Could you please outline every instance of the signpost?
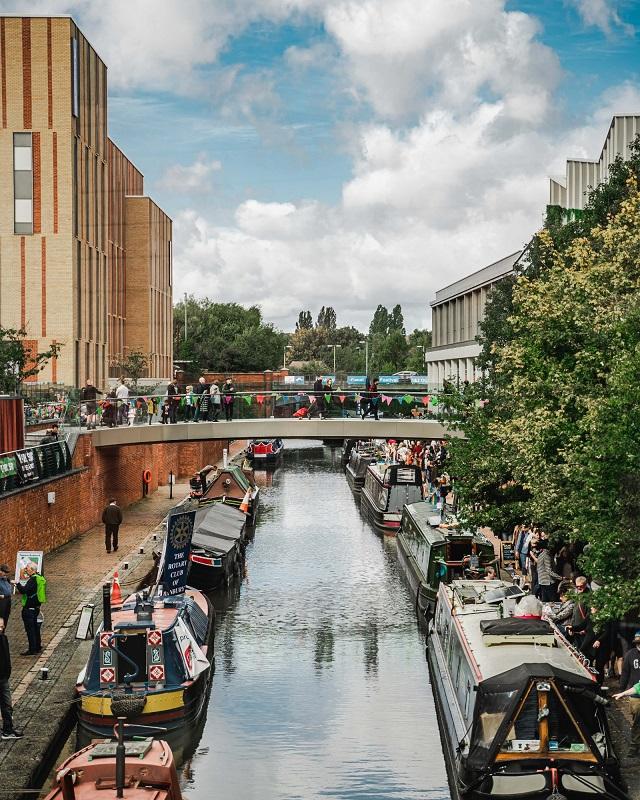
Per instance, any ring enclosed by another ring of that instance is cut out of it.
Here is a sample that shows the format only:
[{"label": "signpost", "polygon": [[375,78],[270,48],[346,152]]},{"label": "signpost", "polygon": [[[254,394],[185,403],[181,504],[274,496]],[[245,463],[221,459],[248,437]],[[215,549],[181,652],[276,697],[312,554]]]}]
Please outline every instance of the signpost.
[{"label": "signpost", "polygon": [[159,579],[164,595],[175,595],[183,593],[186,589],[190,550],[195,518],[195,510],[189,511],[174,510],[168,517],[167,534],[164,545],[159,571]]}]

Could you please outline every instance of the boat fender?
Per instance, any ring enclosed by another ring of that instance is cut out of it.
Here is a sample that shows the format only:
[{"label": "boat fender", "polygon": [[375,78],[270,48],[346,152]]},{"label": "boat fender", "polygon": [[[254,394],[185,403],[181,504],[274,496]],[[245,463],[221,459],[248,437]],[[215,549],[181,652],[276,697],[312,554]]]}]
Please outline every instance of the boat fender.
[{"label": "boat fender", "polygon": [[143,482],[147,485],[150,484],[152,475],[151,476],[151,472],[149,469],[145,469],[147,470],[144,470],[142,478],[143,478]]}]

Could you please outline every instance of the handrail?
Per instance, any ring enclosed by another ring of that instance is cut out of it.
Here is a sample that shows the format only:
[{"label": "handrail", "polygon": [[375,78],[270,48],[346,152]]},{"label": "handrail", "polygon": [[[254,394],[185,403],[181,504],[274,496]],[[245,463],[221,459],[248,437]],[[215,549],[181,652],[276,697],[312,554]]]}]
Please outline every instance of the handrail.
[{"label": "handrail", "polygon": [[66,434],[63,438],[59,438],[53,441],[42,443],[35,445],[28,445],[28,444],[21,448],[17,448],[13,450],[9,451],[0,452],[0,459],[16,453],[48,446],[55,444],[69,444],[70,434]]}]

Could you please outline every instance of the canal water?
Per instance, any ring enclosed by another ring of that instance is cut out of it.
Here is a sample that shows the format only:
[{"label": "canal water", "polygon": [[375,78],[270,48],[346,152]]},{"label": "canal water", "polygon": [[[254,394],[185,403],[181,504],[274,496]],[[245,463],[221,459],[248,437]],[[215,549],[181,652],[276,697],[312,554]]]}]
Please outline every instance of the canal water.
[{"label": "canal water", "polygon": [[402,578],[397,561],[395,540],[379,537],[360,514],[340,467],[340,451],[315,442],[287,442],[283,463],[274,473],[256,473],[263,486],[255,537],[247,551],[247,575],[235,596],[213,598],[219,611],[215,646],[216,662],[205,726],[197,749],[181,770],[182,787],[188,800],[313,800],[320,798],[403,800],[450,798],[426,660],[424,638],[416,624],[413,599]]}]

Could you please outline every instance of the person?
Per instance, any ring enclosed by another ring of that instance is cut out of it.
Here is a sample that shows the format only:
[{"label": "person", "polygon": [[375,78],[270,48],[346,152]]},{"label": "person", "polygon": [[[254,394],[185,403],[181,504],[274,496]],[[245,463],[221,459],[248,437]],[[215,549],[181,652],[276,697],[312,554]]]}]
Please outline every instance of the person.
[{"label": "person", "polygon": [[1,738],[4,740],[23,738],[23,732],[15,728],[13,724],[13,708],[10,688],[11,664],[9,644],[5,631],[6,627],[5,619],[0,618],[0,712],[2,720],[2,731]]},{"label": "person", "polygon": [[226,421],[232,421],[233,417],[233,411],[235,391],[236,391],[230,376],[226,380],[223,386],[222,394],[224,399],[224,403],[225,417]]},{"label": "person", "polygon": [[5,627],[8,622],[11,610],[12,597],[13,591],[10,579],[10,570],[7,564],[0,564],[0,619],[4,620]]},{"label": "person", "polygon": [[116,425],[128,424],[129,400],[129,390],[125,383],[124,377],[120,377],[118,386],[116,390],[117,408],[117,416]]},{"label": "person", "polygon": [[590,624],[590,607],[589,588],[587,578],[583,576],[578,576],[575,581],[576,597],[574,608],[570,623],[567,627],[567,629],[575,645],[580,648],[586,631]]},{"label": "person", "polygon": [[211,387],[211,408],[213,417],[212,421],[216,423],[219,419],[221,409],[222,399],[220,389],[217,381],[214,381]]},{"label": "person", "polygon": [[324,388],[323,381],[321,376],[317,376],[313,386],[313,396],[315,400],[316,409],[319,415],[320,419],[322,419],[325,408],[324,395]]},{"label": "person", "polygon": [[491,581],[497,579],[497,574],[495,568],[492,566],[487,566],[485,570],[484,577],[484,581]]},{"label": "person", "polygon": [[177,414],[179,403],[179,391],[178,386],[174,378],[168,386],[167,391],[167,396],[169,400],[169,407],[168,412],[169,422],[173,424],[177,423]]},{"label": "person", "polygon": [[332,378],[329,378],[324,388],[324,398],[326,410],[326,415],[329,417],[331,409],[333,400],[333,395],[335,391]]},{"label": "person", "polygon": [[28,650],[20,654],[25,657],[39,654],[42,649],[41,645],[40,626],[38,621],[41,605],[39,594],[39,580],[44,581],[43,577],[37,573],[36,563],[29,562],[24,570],[28,578],[24,586],[20,583],[15,584],[17,590],[22,596],[22,617],[28,642]]},{"label": "person", "polygon": [[620,690],[613,698],[618,699],[625,696],[629,697],[629,708],[632,716],[631,739],[628,755],[636,758],[640,753],[640,688],[640,633],[639,629],[633,636],[633,645],[624,657],[619,686]]},{"label": "person", "polygon": [[569,622],[572,617],[575,605],[574,601],[570,595],[571,583],[564,580],[558,587],[558,593],[561,605],[556,611],[547,614],[547,619],[558,626],[563,635],[566,635],[565,625]]},{"label": "person", "polygon": [[160,415],[162,424],[168,424],[170,419],[171,407],[171,401],[168,397],[165,398],[161,407],[161,411]]},{"label": "person", "polygon": [[119,527],[123,520],[123,516],[122,511],[116,502],[115,498],[111,498],[109,503],[103,511],[102,517],[102,521],[105,526],[105,547],[107,553],[111,553],[112,547],[114,552],[117,552],[118,548]]},{"label": "person", "polygon": [[185,421],[190,423],[193,419],[195,411],[195,407],[196,397],[194,393],[194,387],[191,385],[187,385],[185,391]]},{"label": "person", "polygon": [[548,549],[548,539],[540,538],[535,549],[531,551],[530,558],[534,560],[537,572],[537,587],[536,596],[544,603],[550,603],[555,601],[557,596],[556,591],[556,586],[554,580],[562,581],[562,577],[552,569],[552,562],[551,555]]},{"label": "person", "polygon": [[87,430],[96,429],[96,405],[97,395],[102,395],[103,393],[96,388],[90,379],[87,379],[84,387],[81,392],[81,400],[86,404],[86,414]]}]

